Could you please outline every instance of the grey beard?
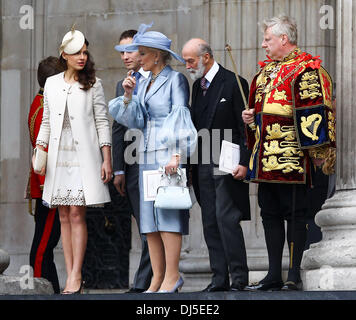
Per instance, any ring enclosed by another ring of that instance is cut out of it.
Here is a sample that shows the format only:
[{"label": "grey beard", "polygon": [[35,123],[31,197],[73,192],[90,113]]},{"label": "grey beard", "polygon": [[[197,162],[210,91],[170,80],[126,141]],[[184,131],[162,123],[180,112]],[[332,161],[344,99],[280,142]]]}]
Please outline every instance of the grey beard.
[{"label": "grey beard", "polygon": [[198,79],[203,77],[205,69],[205,67],[202,62],[202,58],[200,58],[198,65],[198,69],[196,69],[188,71],[191,78],[194,81],[198,80]]}]

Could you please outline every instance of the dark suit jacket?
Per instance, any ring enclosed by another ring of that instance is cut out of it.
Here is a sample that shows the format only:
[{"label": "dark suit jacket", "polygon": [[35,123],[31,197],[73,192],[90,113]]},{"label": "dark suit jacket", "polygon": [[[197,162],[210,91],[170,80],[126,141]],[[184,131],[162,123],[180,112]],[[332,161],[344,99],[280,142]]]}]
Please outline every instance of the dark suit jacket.
[{"label": "dark suit jacket", "polygon": [[[210,99],[206,107],[201,113],[205,113],[205,124],[200,123],[200,127],[208,129],[211,133],[211,129],[220,129],[220,148],[222,143],[224,129],[232,129],[232,142],[240,145],[240,165],[248,166],[250,155],[250,151],[247,149],[244,125],[242,118],[242,112],[244,109],[244,105],[235,74],[219,65],[219,71],[218,71],[209,87],[208,92]],[[226,180],[230,187],[232,200],[233,198],[235,203],[243,215],[243,220],[250,220],[249,184],[233,179],[231,175],[227,175]],[[197,99],[200,86],[200,78],[193,83],[192,98],[192,119],[197,128],[198,117],[195,113],[197,106]],[[193,184],[198,202],[199,200],[199,189],[197,173],[197,165],[192,165],[193,177]],[[247,81],[240,76],[240,80],[245,94],[246,99],[248,99],[249,93],[249,87]]]}]

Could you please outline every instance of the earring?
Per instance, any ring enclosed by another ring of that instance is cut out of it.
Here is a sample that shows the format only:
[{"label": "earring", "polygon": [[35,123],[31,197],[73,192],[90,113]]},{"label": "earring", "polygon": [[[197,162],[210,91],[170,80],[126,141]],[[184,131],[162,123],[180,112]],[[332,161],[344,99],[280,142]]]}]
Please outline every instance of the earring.
[{"label": "earring", "polygon": [[154,64],[157,65],[158,63],[158,61],[155,61]]}]

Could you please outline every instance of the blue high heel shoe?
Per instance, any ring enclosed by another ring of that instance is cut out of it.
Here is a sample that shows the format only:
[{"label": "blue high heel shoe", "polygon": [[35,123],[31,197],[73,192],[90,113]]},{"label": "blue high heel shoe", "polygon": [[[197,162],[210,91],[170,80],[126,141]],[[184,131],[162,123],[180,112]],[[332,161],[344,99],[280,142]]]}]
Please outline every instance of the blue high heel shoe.
[{"label": "blue high heel shoe", "polygon": [[178,289],[179,291],[182,287],[184,283],[184,281],[182,277],[180,275],[180,277],[177,281],[174,286],[171,290],[159,290],[158,293],[178,293]]}]

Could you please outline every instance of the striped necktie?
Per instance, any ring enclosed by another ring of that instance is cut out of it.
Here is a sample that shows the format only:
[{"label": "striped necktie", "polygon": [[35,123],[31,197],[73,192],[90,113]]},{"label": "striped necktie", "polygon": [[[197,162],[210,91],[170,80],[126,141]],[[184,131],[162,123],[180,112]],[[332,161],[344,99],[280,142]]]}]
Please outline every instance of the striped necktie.
[{"label": "striped necktie", "polygon": [[202,90],[203,96],[205,96],[208,88],[207,84],[207,80],[204,76],[203,78],[201,78],[200,82],[200,86]]}]

